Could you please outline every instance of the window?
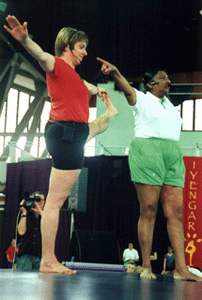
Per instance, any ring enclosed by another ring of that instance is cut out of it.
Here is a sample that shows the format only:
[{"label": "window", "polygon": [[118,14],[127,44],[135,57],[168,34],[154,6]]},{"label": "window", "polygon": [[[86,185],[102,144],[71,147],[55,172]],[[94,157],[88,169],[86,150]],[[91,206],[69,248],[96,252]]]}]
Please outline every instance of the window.
[{"label": "window", "polygon": [[182,107],[182,117],[183,121],[182,130],[193,130],[193,121],[194,105],[194,101],[192,100],[187,100],[183,102]]},{"label": "window", "polygon": [[[0,118],[0,155],[4,154],[3,153],[4,147],[8,145],[11,139],[14,132],[16,132],[16,127],[19,125],[28,109],[34,98],[34,96],[28,94],[15,89],[11,88],[8,94],[7,102],[4,103],[3,109]],[[49,116],[50,108],[50,102],[45,100],[44,106],[39,123],[31,149],[30,154],[37,158],[42,154],[45,148],[44,129]],[[27,125],[17,142],[18,143],[14,143],[16,147],[16,161],[21,155],[21,153],[25,148],[27,140],[27,133],[31,126],[33,119],[33,115],[29,121]]]},{"label": "window", "polygon": [[[85,146],[85,156],[95,156],[95,138],[94,138],[90,140]],[[95,118],[96,120],[97,108],[90,108],[89,113],[89,122],[93,121]]]},{"label": "window", "polygon": [[[30,105],[34,99],[34,95],[30,95],[18,90],[11,88],[9,92],[7,102],[4,103],[2,111],[0,118],[0,157],[4,152],[4,148],[8,145],[12,138],[13,133],[15,133],[17,127],[20,123],[24,117]],[[30,151],[30,155],[36,158],[40,158],[46,148],[44,135],[45,127],[47,121],[49,117],[50,107],[50,101],[45,101],[41,116],[37,126],[33,141],[31,145],[27,145],[28,131],[32,125],[32,122],[34,118],[33,115],[30,119],[25,129],[21,133],[19,138],[16,143],[14,141],[13,145],[16,149],[16,162],[21,156],[21,154],[27,146],[31,146]],[[182,117],[183,121],[182,130],[193,131],[202,131],[202,99],[196,99],[194,100],[186,100],[180,105],[176,107],[178,114]],[[95,156],[95,137],[85,145],[85,156]],[[89,121],[90,122],[96,118],[97,110],[96,108],[90,108],[90,112]]]},{"label": "window", "polygon": [[[19,96],[18,108],[17,115],[18,115],[17,126],[21,122],[25,114],[29,107],[29,95],[25,93],[21,92],[20,91]],[[27,128],[23,131],[26,132],[27,132]]]},{"label": "window", "polygon": [[[16,127],[19,125],[28,109],[34,98],[35,97],[25,93],[12,88],[11,88],[9,92],[7,102],[5,102],[3,108],[2,113],[0,117],[0,155],[3,155],[4,147],[8,145],[11,139],[14,132],[16,132]],[[32,156],[36,158],[40,158],[46,147],[44,135],[46,123],[49,117],[50,107],[50,101],[45,101],[43,109],[37,129],[35,133],[34,139],[31,145],[30,154]],[[27,143],[28,134],[28,130],[30,129],[34,117],[32,116],[17,142],[12,144],[15,148],[15,160],[17,161],[21,156],[22,150],[23,152]],[[85,156],[95,156],[95,137],[85,146]],[[90,108],[89,121],[95,120],[97,109],[95,108]],[[7,162],[11,161],[9,159]]]},{"label": "window", "polygon": [[182,117],[183,121],[182,130],[187,131],[202,131],[202,99],[197,99],[193,100],[185,100],[182,104],[177,106],[176,108],[180,116]]},{"label": "window", "polygon": [[15,132],[16,126],[16,121],[17,101],[17,97],[18,93],[17,90],[11,89],[9,92],[7,101],[6,118],[6,132],[13,133]]},{"label": "window", "polygon": [[202,131],[202,99],[199,99],[195,100],[195,130],[198,131]]}]

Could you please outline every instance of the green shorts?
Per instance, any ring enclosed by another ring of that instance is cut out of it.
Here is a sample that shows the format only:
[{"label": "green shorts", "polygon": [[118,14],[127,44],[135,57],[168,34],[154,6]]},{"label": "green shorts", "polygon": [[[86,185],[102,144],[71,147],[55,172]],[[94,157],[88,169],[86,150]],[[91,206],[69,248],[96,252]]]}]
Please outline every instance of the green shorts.
[{"label": "green shorts", "polygon": [[182,153],[177,141],[155,138],[135,138],[131,143],[129,153],[129,165],[131,174],[131,178],[133,182],[141,183],[145,184],[162,186],[164,184],[175,186],[184,187],[184,182],[185,170]]}]

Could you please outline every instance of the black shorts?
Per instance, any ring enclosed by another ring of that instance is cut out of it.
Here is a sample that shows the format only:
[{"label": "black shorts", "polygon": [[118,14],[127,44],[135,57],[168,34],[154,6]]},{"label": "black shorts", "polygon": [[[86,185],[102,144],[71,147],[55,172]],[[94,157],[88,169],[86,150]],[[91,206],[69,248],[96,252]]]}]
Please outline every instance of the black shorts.
[{"label": "black shorts", "polygon": [[70,121],[64,122],[66,121],[61,121],[56,123],[52,123],[48,122],[45,128],[45,135],[46,145],[49,153],[52,157],[53,161],[53,167],[57,169],[66,170],[72,170],[81,169],[83,164],[84,158],[84,146],[89,133],[89,129],[88,124],[84,123]]}]

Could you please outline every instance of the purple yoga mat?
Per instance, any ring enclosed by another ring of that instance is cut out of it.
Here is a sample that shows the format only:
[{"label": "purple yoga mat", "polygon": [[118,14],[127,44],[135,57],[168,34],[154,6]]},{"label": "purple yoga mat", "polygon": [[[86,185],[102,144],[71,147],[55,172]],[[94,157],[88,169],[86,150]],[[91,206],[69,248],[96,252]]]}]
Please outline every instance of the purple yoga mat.
[{"label": "purple yoga mat", "polygon": [[66,267],[71,268],[69,269],[80,270],[86,270],[99,271],[103,271],[120,272],[125,272],[127,268],[123,265],[113,264],[105,264],[93,263],[69,262],[65,262]]}]

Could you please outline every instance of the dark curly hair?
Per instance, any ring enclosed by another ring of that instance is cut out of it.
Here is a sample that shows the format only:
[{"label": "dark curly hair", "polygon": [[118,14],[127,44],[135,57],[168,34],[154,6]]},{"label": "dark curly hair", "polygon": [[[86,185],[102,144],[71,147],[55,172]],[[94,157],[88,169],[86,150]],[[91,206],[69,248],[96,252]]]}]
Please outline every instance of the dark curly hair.
[{"label": "dark curly hair", "polygon": [[150,89],[147,84],[151,81],[151,82],[154,81],[154,77],[156,76],[159,71],[164,71],[167,75],[167,71],[162,68],[154,68],[156,69],[152,69],[146,72],[143,77],[144,91],[145,92],[150,91]]}]

